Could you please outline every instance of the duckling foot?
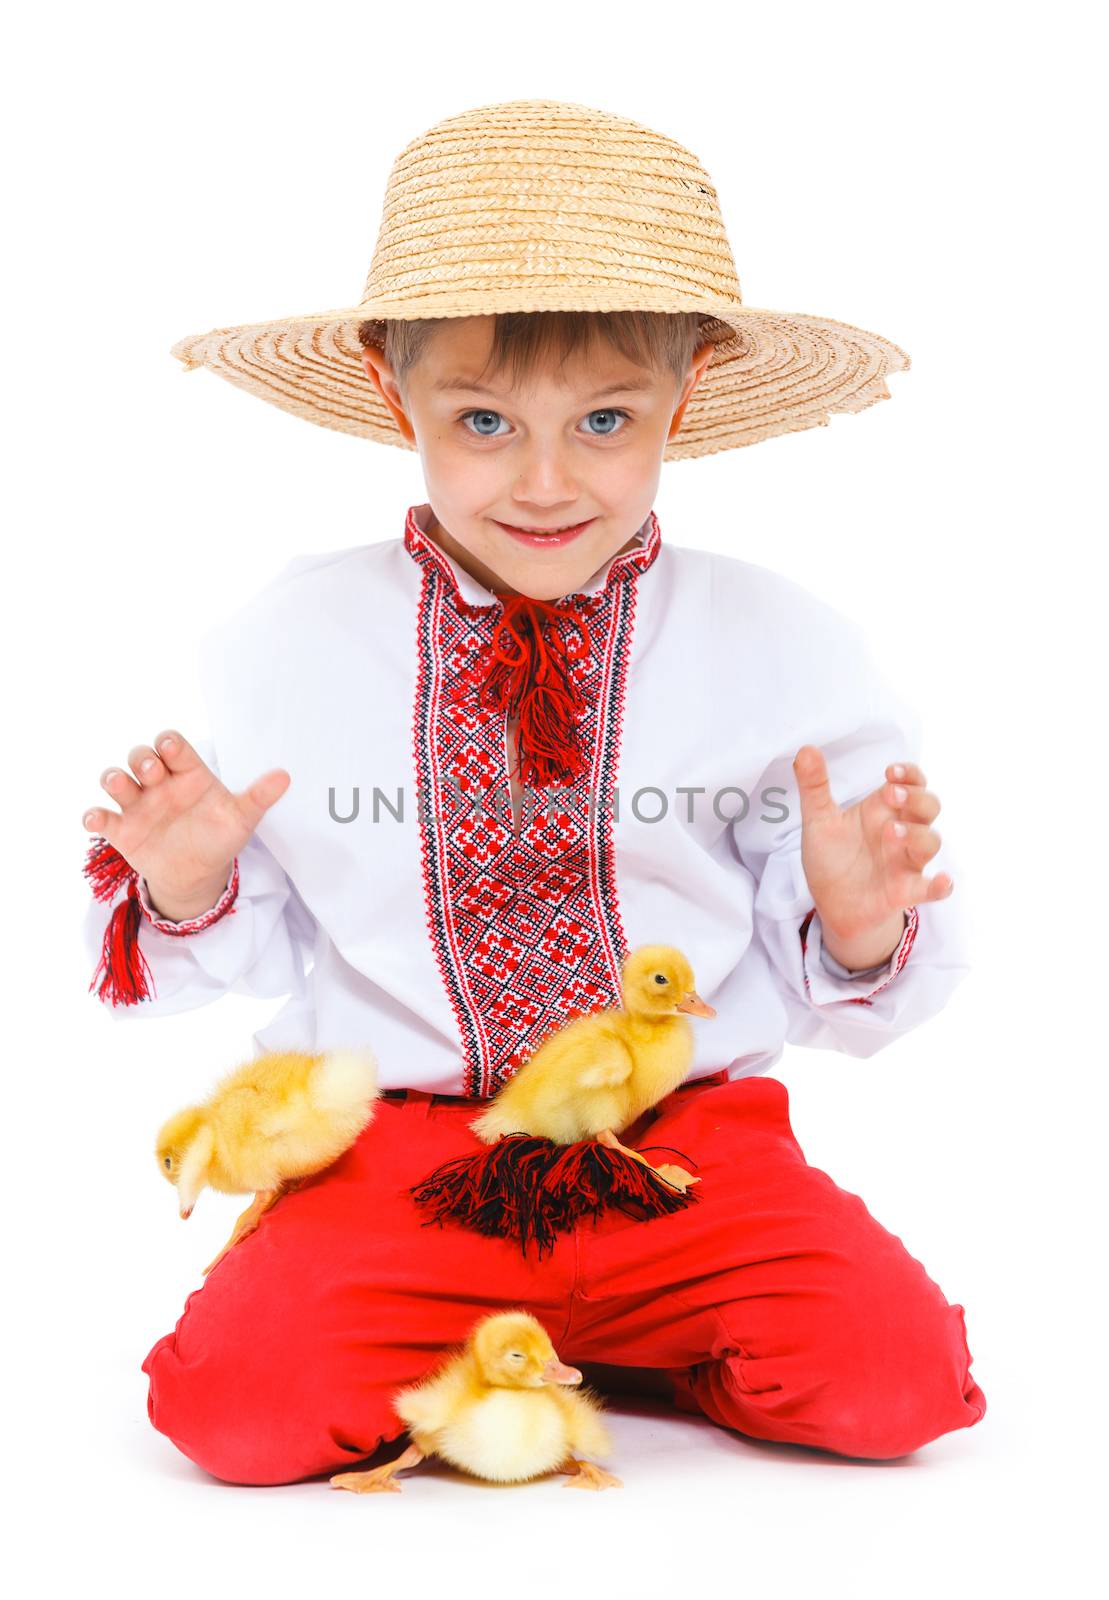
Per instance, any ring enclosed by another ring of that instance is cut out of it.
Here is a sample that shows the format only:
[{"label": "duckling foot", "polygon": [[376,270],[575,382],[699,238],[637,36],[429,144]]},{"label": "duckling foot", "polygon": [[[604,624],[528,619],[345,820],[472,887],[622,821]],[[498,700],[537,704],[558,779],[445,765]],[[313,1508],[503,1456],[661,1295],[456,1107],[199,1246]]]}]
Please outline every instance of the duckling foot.
[{"label": "duckling foot", "polygon": [[587,1461],[570,1458],[559,1470],[569,1475],[563,1487],[575,1487],[592,1490],[623,1486],[621,1480],[597,1465]]},{"label": "duckling foot", "polygon": [[641,1153],[622,1144],[613,1130],[605,1129],[596,1135],[597,1141],[607,1147],[619,1151],[653,1171],[673,1188],[683,1193],[691,1186],[701,1180],[679,1166],[666,1164],[655,1168]]},{"label": "duckling foot", "polygon": [[272,1206],[285,1190],[284,1185],[272,1190],[257,1193],[252,1203],[240,1216],[237,1220],[229,1240],[217,1255],[203,1270],[205,1277],[241,1239],[256,1229],[263,1214]]},{"label": "duckling foot", "polygon": [[622,1144],[615,1132],[611,1129],[605,1129],[598,1132],[595,1136],[597,1142],[608,1148],[620,1151],[632,1159],[646,1166],[650,1166],[649,1162],[638,1152]]},{"label": "duckling foot", "polygon": [[409,1447],[396,1459],[378,1467],[359,1472],[350,1472],[334,1475],[329,1479],[330,1487],[344,1489],[361,1494],[379,1492],[400,1492],[401,1487],[395,1480],[395,1475],[400,1471],[417,1465],[424,1459],[422,1454],[414,1445]]},{"label": "duckling foot", "polygon": [[672,1187],[684,1193],[687,1189],[701,1180],[679,1166],[670,1164],[665,1164],[652,1169],[667,1183]]}]

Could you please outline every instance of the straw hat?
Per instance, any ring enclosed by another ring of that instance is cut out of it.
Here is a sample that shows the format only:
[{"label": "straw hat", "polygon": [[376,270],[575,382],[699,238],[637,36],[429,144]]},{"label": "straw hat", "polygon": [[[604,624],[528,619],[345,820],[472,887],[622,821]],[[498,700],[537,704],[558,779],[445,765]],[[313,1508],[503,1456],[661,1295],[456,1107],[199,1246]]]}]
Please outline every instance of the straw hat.
[{"label": "straw hat", "polygon": [[361,367],[361,323],[512,312],[634,310],[703,313],[703,335],[716,346],[663,459],[696,457],[826,423],[831,412],[856,412],[888,396],[887,375],[910,366],[905,352],[879,335],[825,317],[745,307],[714,187],[699,161],[676,141],[629,120],[584,106],[544,100],[521,100],[478,108],[446,119],[411,141],[396,159],[389,178],[376,250],[360,303],[351,307],[218,330],[180,340],[171,351],[190,369],[204,365],[235,385],[317,425],[411,449]]}]

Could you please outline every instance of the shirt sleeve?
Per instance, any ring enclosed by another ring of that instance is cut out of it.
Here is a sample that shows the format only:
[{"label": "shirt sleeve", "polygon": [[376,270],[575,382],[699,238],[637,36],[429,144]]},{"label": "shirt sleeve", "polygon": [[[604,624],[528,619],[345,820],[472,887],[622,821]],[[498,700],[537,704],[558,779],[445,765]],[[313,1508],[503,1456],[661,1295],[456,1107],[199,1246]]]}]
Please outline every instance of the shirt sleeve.
[{"label": "shirt sleeve", "polygon": [[[92,899],[85,916],[84,935],[90,958],[97,965],[92,984],[111,1016],[164,1015],[198,1007],[231,991],[262,997],[281,997],[301,992],[315,944],[317,925],[277,860],[256,835],[251,838],[233,864],[226,888],[208,913],[178,924],[160,916],[152,905],[142,879],[122,880],[111,898]],[[120,962],[124,936],[132,942],[131,961],[142,977],[138,987],[112,980],[111,966]],[[195,748],[207,764],[219,772],[213,747],[198,741]],[[125,927],[128,910],[134,919],[132,928]]]},{"label": "shirt sleeve", "polygon": [[[912,949],[919,923],[919,911],[915,905],[903,911],[903,930],[900,940],[888,960],[865,969],[849,969],[832,957],[823,945],[823,930],[814,906],[801,924],[800,934],[804,959],[802,965],[810,999],[840,1000],[846,996],[858,1004],[869,1004],[873,995],[883,988],[902,970]],[[828,973],[837,981],[832,984],[825,982]]]},{"label": "shirt sleeve", "polygon": [[[886,963],[852,973],[824,951],[821,927],[801,864],[800,801],[792,765],[798,749],[808,742],[822,749],[833,797],[841,807],[848,807],[882,785],[890,762],[922,762],[920,720],[914,709],[894,694],[871,660],[862,632],[844,620],[847,629],[837,645],[837,693],[813,683],[813,722],[796,726],[796,739],[769,764],[759,780],[757,798],[770,793],[773,805],[787,807],[786,821],[773,828],[747,817],[731,826],[740,858],[755,879],[753,906],[754,937],[766,953],[787,1012],[787,1041],[867,1057],[939,1012],[969,969],[958,889],[946,899],[906,908],[902,938]],[[940,822],[941,847],[924,868],[928,878],[947,871],[958,884],[961,875]]]}]

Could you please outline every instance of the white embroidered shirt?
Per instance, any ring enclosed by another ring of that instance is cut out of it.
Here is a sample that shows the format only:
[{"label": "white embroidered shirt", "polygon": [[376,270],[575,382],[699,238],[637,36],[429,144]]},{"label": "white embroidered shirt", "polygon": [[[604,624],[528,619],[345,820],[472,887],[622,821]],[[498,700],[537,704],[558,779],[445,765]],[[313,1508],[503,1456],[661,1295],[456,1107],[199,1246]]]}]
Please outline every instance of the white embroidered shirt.
[{"label": "white embroidered shirt", "polygon": [[[919,722],[877,673],[858,626],[790,580],[754,563],[664,542],[656,515],[565,604],[582,624],[574,669],[586,708],[578,731],[588,770],[571,786],[526,794],[522,828],[513,830],[505,714],[479,710],[462,694],[504,608],[428,536],[430,506],[409,507],[402,536],[294,561],[238,615],[206,636],[200,657],[212,738],[196,745],[233,790],[280,765],[293,780],[234,865],[227,890],[210,912],[186,925],[160,919],[140,883],[140,945],[155,982],[152,999],[111,1008],[113,1016],[164,1015],[210,1001],[231,988],[285,1002],[255,1037],[256,1050],[370,1043],[379,1058],[382,1086],[490,1095],[550,1030],[574,1014],[620,1003],[620,964],[628,950],[646,942],[676,945],[686,954],[715,1019],[692,1018],[697,1050],[691,1075],[765,1073],[790,1041],[867,1056],[939,1011],[967,969],[955,899],[907,908],[902,942],[883,966],[853,975],[826,954],[800,861],[800,807],[791,763],[802,743],[823,749],[836,802],[847,806],[883,784],[887,763],[918,759]],[[85,931],[95,959],[111,905],[91,902]],[[947,843],[928,865],[953,870]]]}]

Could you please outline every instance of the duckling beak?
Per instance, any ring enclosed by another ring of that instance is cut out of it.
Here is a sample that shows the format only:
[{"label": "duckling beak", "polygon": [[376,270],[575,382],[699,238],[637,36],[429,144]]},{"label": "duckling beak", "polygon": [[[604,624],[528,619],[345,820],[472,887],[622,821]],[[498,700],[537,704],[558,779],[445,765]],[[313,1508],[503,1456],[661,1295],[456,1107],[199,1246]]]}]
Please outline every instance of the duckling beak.
[{"label": "duckling beak", "polygon": [[676,1009],[681,1012],[691,1013],[703,1017],[711,1018],[716,1016],[716,1011],[699,997],[696,991],[690,991],[682,1000],[677,1003]]},{"label": "duckling beak", "polygon": [[577,1385],[583,1382],[583,1375],[580,1370],[565,1365],[555,1356],[546,1362],[541,1375],[544,1382],[569,1385]]}]

